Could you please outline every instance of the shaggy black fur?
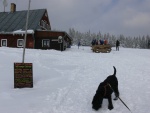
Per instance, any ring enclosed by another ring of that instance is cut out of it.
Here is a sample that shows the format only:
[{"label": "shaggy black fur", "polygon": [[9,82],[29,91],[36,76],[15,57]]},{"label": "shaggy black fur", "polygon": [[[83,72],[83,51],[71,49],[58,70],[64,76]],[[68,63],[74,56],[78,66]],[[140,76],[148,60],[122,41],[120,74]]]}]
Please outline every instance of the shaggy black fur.
[{"label": "shaggy black fur", "polygon": [[118,85],[118,81],[116,75],[116,69],[113,65],[114,70],[114,74],[109,76],[102,82],[100,84],[98,88],[94,97],[93,96],[92,107],[93,109],[97,110],[101,107],[103,100],[103,98],[109,99],[108,100],[109,105],[108,103],[108,109],[111,110],[113,109],[112,98],[111,99],[111,95],[114,91],[116,97],[120,96],[119,95]]}]

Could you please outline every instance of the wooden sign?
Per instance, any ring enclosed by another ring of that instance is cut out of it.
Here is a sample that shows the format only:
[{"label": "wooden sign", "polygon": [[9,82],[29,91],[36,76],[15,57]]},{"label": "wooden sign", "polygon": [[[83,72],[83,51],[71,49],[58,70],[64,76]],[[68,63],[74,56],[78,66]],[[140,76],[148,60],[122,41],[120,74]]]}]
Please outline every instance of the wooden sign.
[{"label": "wooden sign", "polygon": [[32,63],[14,63],[14,88],[26,88],[24,87],[32,88],[33,86],[33,69],[32,71],[33,67],[32,69]]}]

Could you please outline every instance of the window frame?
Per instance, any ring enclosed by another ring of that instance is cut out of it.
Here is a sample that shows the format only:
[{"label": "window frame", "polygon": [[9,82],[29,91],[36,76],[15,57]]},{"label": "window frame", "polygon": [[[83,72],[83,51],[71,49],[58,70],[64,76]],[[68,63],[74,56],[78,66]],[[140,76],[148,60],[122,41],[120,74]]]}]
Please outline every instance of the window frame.
[{"label": "window frame", "polygon": [[[42,39],[42,47],[50,47],[50,39]],[[46,41],[46,45],[44,45],[44,41]],[[49,42],[47,46],[47,40]]]},{"label": "window frame", "polygon": [[[24,47],[24,39],[17,39],[17,47]],[[19,41],[22,41],[22,45],[19,45]]]},{"label": "window frame", "polygon": [[43,28],[47,29],[47,23],[44,19],[43,26]]},{"label": "window frame", "polygon": [[[1,39],[1,47],[7,47],[7,39]],[[3,45],[3,41],[6,41],[6,45]]]},{"label": "window frame", "polygon": [[45,14],[46,17],[48,17],[47,11]]}]

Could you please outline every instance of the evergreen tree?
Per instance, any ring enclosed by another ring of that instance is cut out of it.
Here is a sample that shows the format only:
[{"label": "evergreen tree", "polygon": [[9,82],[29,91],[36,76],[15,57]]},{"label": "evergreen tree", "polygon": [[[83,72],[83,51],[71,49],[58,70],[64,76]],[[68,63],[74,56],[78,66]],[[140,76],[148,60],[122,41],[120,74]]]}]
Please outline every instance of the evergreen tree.
[{"label": "evergreen tree", "polygon": [[93,39],[100,40],[100,39],[103,40],[105,39],[109,41],[107,42],[113,47],[115,47],[116,40],[118,39],[120,42],[120,46],[130,48],[150,48],[150,37],[148,34],[145,38],[145,36],[140,37],[142,36],[136,37],[126,37],[122,34],[118,37],[114,36],[116,35],[111,35],[108,33],[103,34],[99,31],[98,33],[91,33],[90,29],[88,32],[82,33],[78,31],[73,28],[71,28],[70,27],[68,35],[69,34],[73,39],[73,44],[77,45],[80,40],[81,44],[82,45],[91,46],[91,43]]}]

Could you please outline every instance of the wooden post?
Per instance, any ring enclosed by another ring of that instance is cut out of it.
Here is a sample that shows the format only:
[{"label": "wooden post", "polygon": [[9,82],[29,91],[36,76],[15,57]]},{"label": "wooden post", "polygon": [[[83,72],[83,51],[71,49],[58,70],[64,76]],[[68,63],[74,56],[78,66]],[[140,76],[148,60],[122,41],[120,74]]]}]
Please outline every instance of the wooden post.
[{"label": "wooden post", "polygon": [[30,8],[30,4],[31,0],[29,0],[28,10],[27,15],[26,24],[26,28],[25,33],[24,42],[23,55],[22,63],[24,63],[25,55],[26,42],[27,33],[28,25],[29,12]]}]

